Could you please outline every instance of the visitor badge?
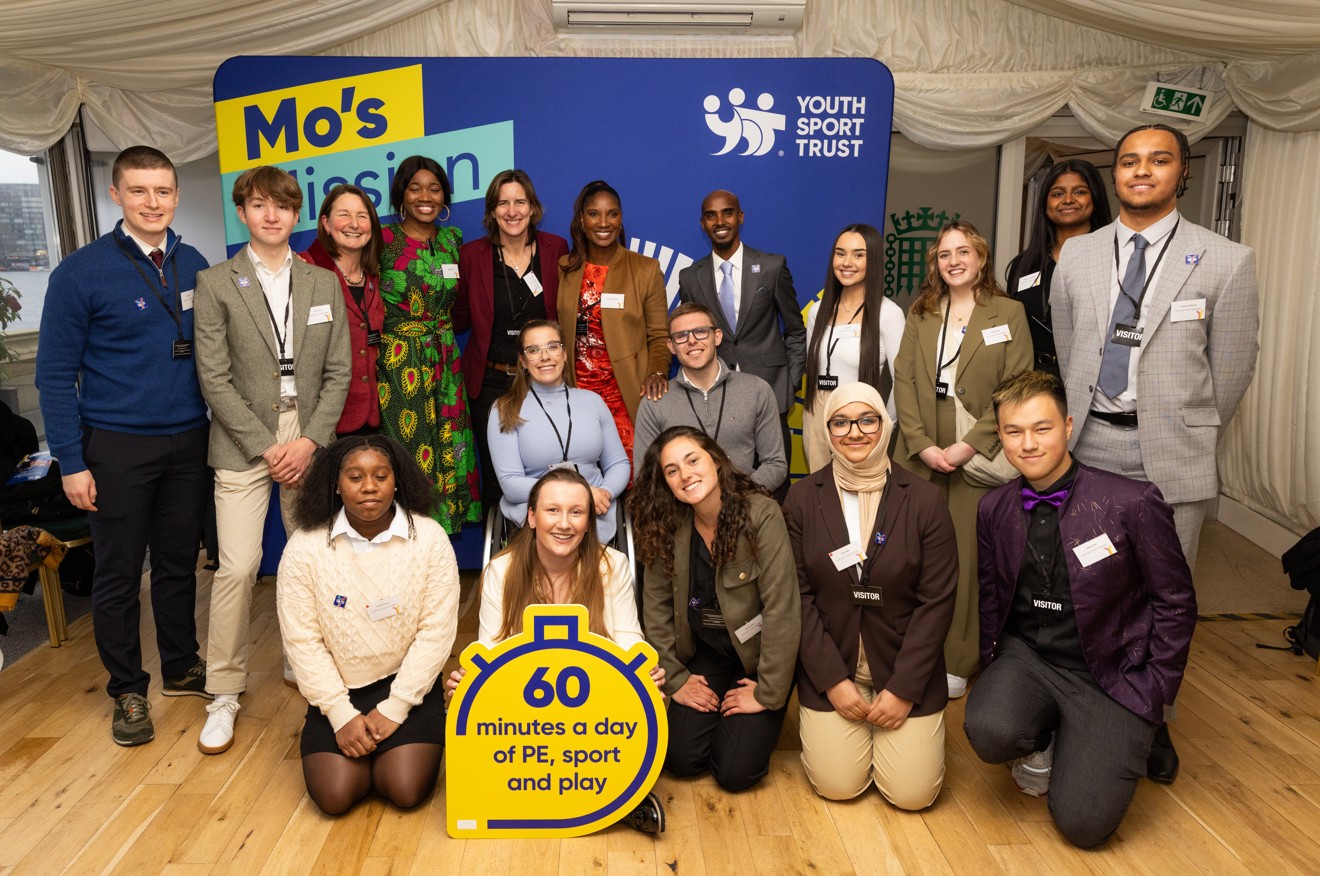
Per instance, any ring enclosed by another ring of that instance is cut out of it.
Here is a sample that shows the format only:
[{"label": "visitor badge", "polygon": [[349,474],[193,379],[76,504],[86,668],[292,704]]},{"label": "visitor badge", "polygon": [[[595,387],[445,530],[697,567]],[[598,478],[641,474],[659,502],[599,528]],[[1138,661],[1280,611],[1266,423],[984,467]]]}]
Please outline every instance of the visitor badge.
[{"label": "visitor badge", "polygon": [[746,623],[738,628],[734,633],[740,643],[746,643],[763,629],[763,616],[759,613]]},{"label": "visitor badge", "polygon": [[195,290],[188,290],[180,293],[181,309],[186,312],[192,309],[194,305]]},{"label": "visitor badge", "polygon": [[397,597],[389,596],[367,603],[368,615],[372,621],[379,621],[400,614],[399,601]]},{"label": "visitor badge", "polygon": [[837,570],[843,571],[861,563],[860,548],[856,543],[851,543],[828,553]]},{"label": "visitor badge", "polygon": [[330,304],[323,304],[321,305],[316,305],[310,308],[307,324],[309,326],[324,323],[332,322],[332,313]]},{"label": "visitor badge", "polygon": [[983,342],[987,346],[1003,343],[1011,340],[1010,328],[1006,325],[998,325],[983,330]]},{"label": "visitor badge", "polygon": [[441,265],[441,274],[444,279],[459,279],[459,266],[454,263],[445,263]]},{"label": "visitor badge", "polygon": [[1021,291],[1038,286],[1040,284],[1041,272],[1037,271],[1023,276],[1019,279],[1017,291]]},{"label": "visitor badge", "polygon": [[834,329],[836,338],[861,338],[861,324],[846,324],[837,326]]},{"label": "visitor badge", "polygon": [[1195,299],[1177,300],[1171,303],[1170,320],[1174,322],[1198,320],[1204,320],[1206,316],[1206,298],[1197,298]]},{"label": "visitor badge", "polygon": [[600,302],[600,306],[605,309],[624,309],[624,293],[602,293]]},{"label": "visitor badge", "polygon": [[1107,534],[1103,533],[1098,536],[1073,548],[1078,560],[1084,568],[1088,567],[1101,560],[1116,553],[1116,549]]},{"label": "visitor badge", "polygon": [[543,291],[543,285],[535,273],[528,271],[522,278],[525,284],[532,293],[533,296],[540,295]]}]

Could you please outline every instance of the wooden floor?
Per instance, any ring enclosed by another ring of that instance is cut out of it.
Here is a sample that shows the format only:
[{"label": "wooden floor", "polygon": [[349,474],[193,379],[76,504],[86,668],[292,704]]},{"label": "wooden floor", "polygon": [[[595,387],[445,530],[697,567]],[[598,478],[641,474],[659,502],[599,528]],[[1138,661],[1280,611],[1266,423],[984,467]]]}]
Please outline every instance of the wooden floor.
[{"label": "wooden floor", "polygon": [[[724,874],[733,873],[1114,873],[1316,874],[1320,869],[1320,685],[1313,660],[1253,648],[1258,639],[1276,644],[1283,621],[1205,621],[1199,625],[1174,731],[1183,771],[1172,787],[1142,782],[1123,827],[1104,848],[1084,853],[1064,844],[1051,825],[1044,801],[1018,794],[1005,769],[976,760],[961,730],[962,704],[950,705],[946,784],[935,805],[920,815],[895,811],[872,790],[850,803],[826,803],[812,794],[793,746],[794,720],[765,782],[741,796],[723,793],[709,780],[659,780],[669,819],[669,831],[656,841],[619,826],[585,839],[527,841],[453,840],[446,835],[443,787],[416,811],[399,812],[373,798],[338,820],[322,816],[305,796],[296,741],[306,704],[282,682],[271,584],[258,586],[253,625],[253,672],[231,751],[211,758],[199,754],[195,741],[205,716],[202,699],[159,697],[158,682],[151,691],[156,740],[130,750],[114,746],[109,731],[112,706],[87,619],[76,623],[66,648],[37,650],[0,673],[0,875],[21,874],[498,873]],[[474,635],[475,608],[462,621],[461,645]],[[147,623],[143,623],[149,666],[156,662]]]}]

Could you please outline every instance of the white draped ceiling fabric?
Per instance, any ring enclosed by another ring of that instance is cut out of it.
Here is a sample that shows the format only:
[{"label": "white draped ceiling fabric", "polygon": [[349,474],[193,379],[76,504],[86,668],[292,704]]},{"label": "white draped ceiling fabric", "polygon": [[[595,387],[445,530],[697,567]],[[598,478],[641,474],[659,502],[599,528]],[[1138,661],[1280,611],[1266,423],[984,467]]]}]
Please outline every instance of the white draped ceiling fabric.
[{"label": "white draped ceiling fabric", "polygon": [[784,37],[663,36],[616,38],[555,34],[549,19],[549,0],[264,0],[179,0],[151,5],[113,0],[7,0],[0,9],[0,148],[32,155],[62,137],[80,109],[118,145],[150,142],[183,162],[215,151],[210,81],[220,63],[234,55],[772,57],[875,57],[895,73],[895,127],[927,147],[952,150],[998,145],[1026,135],[1065,107],[1098,142],[1111,142],[1139,117],[1136,107],[1148,80],[1195,86],[1213,94],[1211,117],[1183,128],[1196,140],[1236,108],[1250,118],[1241,236],[1257,249],[1262,295],[1262,355],[1256,379],[1229,431],[1220,458],[1225,494],[1298,531],[1320,526],[1320,354],[1311,354],[1310,339],[1320,327],[1315,278],[1320,272],[1313,240],[1320,217],[1320,7],[1317,0],[822,0],[810,0],[802,32]]}]

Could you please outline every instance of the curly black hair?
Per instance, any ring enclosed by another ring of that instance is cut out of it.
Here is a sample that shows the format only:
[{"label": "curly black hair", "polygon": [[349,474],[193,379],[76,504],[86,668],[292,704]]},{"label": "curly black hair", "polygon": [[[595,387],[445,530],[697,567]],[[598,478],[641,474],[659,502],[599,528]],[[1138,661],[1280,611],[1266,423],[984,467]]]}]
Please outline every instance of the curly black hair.
[{"label": "curly black hair", "polygon": [[396,440],[384,435],[341,437],[315,456],[304,479],[304,484],[297,492],[293,514],[295,525],[302,530],[321,526],[330,527],[343,504],[337,490],[339,475],[347,458],[355,452],[367,449],[376,450],[388,458],[395,477],[394,501],[410,515],[430,516],[439,501],[435,486],[426,476],[407,450]]}]

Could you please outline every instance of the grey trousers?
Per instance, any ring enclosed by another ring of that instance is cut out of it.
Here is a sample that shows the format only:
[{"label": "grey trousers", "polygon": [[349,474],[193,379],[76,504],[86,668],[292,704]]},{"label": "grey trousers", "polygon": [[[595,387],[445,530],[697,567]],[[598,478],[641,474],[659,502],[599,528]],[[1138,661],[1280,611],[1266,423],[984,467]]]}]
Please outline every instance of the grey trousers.
[{"label": "grey trousers", "polygon": [[1145,770],[1157,725],[1129,711],[1089,681],[1048,664],[1020,639],[1008,635],[1001,639],[999,656],[984,670],[967,698],[964,730],[979,758],[989,763],[1004,763],[1041,749],[1052,730],[1054,742],[1053,763],[1048,796],[1049,809],[1059,831],[1073,844],[1085,848],[1101,844],[1118,828]]}]

